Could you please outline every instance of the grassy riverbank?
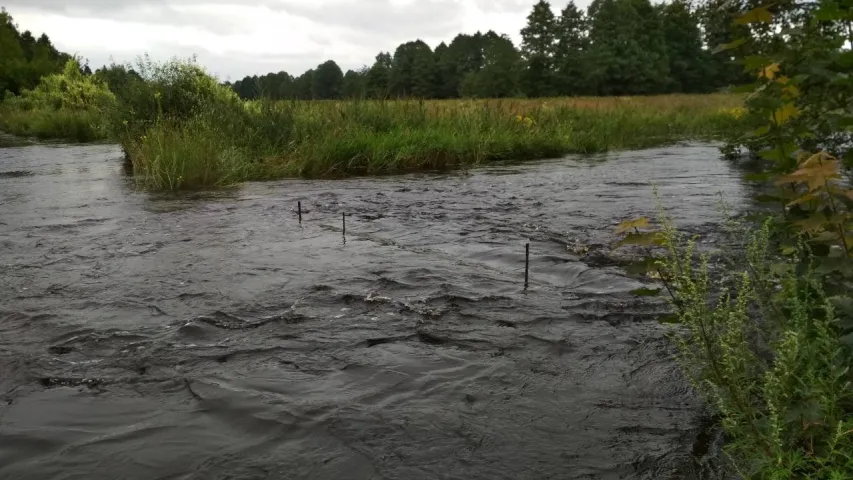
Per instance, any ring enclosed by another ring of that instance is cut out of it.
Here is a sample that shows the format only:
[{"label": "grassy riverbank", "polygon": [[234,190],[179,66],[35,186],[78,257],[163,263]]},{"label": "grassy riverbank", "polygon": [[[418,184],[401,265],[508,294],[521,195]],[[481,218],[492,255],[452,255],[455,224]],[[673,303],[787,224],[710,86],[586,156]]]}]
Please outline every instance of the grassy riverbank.
[{"label": "grassy riverbank", "polygon": [[495,161],[546,158],[571,153],[589,153],[656,146],[681,140],[721,138],[742,128],[739,119],[739,96],[721,95],[675,95],[629,98],[621,97],[601,98],[510,100],[277,102],[247,103],[240,109],[212,109],[184,121],[158,120],[140,132],[119,136],[142,186],[156,190],[172,190],[222,185],[243,181],[299,176],[318,177],[383,174],[432,169],[468,167]]},{"label": "grassy riverbank", "polygon": [[50,110],[24,110],[6,107],[0,109],[0,130],[21,137],[29,137],[44,140],[57,140],[82,143],[106,140],[108,136],[105,120],[100,112],[92,110],[72,110],[68,109]]},{"label": "grassy riverbank", "polygon": [[152,190],[176,190],[223,186],[243,181],[293,177],[333,177],[383,174],[473,166],[496,161],[516,161],[612,150],[650,147],[683,140],[728,138],[744,130],[741,117],[742,96],[723,94],[620,97],[469,100],[428,100],[244,101],[195,63],[175,61],[163,64],[142,61],[134,73],[119,66],[111,76],[81,74],[78,63],[70,61],[62,73],[44,77],[36,88],[5,99],[0,106],[0,129],[23,136],[81,142],[109,139],[122,145],[140,186]]}]

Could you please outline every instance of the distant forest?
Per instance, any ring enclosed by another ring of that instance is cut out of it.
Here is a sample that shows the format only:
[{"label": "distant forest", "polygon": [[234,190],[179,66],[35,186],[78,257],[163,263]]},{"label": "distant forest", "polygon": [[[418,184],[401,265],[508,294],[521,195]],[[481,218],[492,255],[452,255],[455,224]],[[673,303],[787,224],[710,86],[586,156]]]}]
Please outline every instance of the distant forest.
[{"label": "distant forest", "polygon": [[533,7],[521,32],[521,45],[517,48],[508,36],[492,32],[458,35],[448,44],[442,42],[434,50],[421,40],[407,42],[397,47],[394,53],[380,51],[372,65],[344,72],[333,59],[326,61],[296,77],[283,71],[244,78],[229,85],[244,99],[270,98],[277,99],[395,98],[400,97],[439,98],[478,97],[482,98],[599,95],[603,96],[672,93],[701,93],[715,91],[743,80],[743,68],[726,55],[712,53],[713,48],[732,39],[732,21],[741,5],[728,0],[705,0],[698,4],[677,0],[653,5],[649,0],[594,0],[585,13],[572,2],[555,15],[548,1],[540,0]]},{"label": "distant forest", "polygon": [[[734,38],[732,19],[740,8],[739,2],[728,0],[702,0],[698,3],[677,0],[653,5],[649,0],[594,0],[585,12],[571,2],[556,15],[547,1],[541,0],[533,6],[521,34],[521,45],[517,47],[508,36],[493,32],[457,35],[449,44],[442,42],[434,50],[420,39],[399,45],[394,52],[380,52],[372,65],[344,72],[334,60],[328,60],[296,77],[284,71],[258,76],[249,76],[228,85],[243,99],[305,99],[384,98],[535,97],[597,95],[601,96],[711,92],[743,81],[743,68],[728,55],[712,53],[713,48]],[[7,91],[17,95],[24,89],[33,89],[44,75],[60,72],[71,56],[56,50],[45,33],[36,39],[29,31],[19,32],[10,15],[2,9],[0,19],[0,95]],[[114,65],[98,70],[113,87],[112,75],[124,67]],[[82,66],[83,74],[92,74],[87,64]]]},{"label": "distant forest", "polygon": [[[10,15],[4,10],[0,10],[0,101],[7,90],[17,95],[24,89],[32,89],[37,85],[43,76],[60,72],[71,56],[65,53],[60,52],[55,48],[46,33],[35,39],[30,31],[19,32],[14,24]],[[86,73],[92,72],[86,66]]]}]

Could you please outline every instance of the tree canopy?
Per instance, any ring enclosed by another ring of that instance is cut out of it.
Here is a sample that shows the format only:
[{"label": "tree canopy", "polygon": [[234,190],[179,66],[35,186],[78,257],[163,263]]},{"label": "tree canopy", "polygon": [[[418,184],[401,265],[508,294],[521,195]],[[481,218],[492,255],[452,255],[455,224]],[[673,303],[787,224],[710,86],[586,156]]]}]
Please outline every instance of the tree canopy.
[{"label": "tree canopy", "polygon": [[[433,49],[422,40],[409,41],[398,46],[392,53],[380,52],[373,63],[339,76],[329,61],[302,75],[318,74],[324,64],[332,72],[338,89],[327,92],[339,98],[395,98],[400,97],[433,98],[581,95],[635,95],[665,93],[698,93],[715,91],[741,82],[743,68],[729,55],[711,53],[715,47],[731,40],[736,33],[731,24],[734,8],[729,0],[671,0],[659,4],[644,0],[594,0],[585,12],[571,0],[557,12],[547,0],[540,0],[534,4],[520,33],[521,43],[516,46],[508,36],[493,32],[460,33],[448,42],[441,42]],[[298,88],[298,81],[280,75],[270,80],[269,76],[247,77],[232,86],[242,98],[334,98],[311,89]],[[280,86],[273,88],[258,88],[270,81]]]},{"label": "tree canopy", "polygon": [[[345,71],[331,58],[298,76],[284,71],[248,76],[227,85],[242,99],[326,99],[349,98],[435,98],[580,95],[634,95],[681,92],[695,93],[710,92],[744,81],[743,68],[730,53],[712,54],[713,49],[741,34],[732,23],[733,14],[740,8],[738,1],[722,0],[671,0],[654,4],[647,0],[594,0],[585,11],[570,0],[557,11],[547,0],[538,0],[533,6],[520,33],[521,43],[515,46],[509,37],[495,32],[460,33],[448,42],[441,42],[433,49],[421,39],[405,42],[391,52],[379,52],[371,65]],[[0,92],[8,91],[16,95],[36,87],[40,78],[60,72],[71,57],[56,50],[45,34],[37,38],[29,31],[20,32],[5,9],[0,12]],[[134,79],[135,72],[128,68],[113,65],[95,71],[114,90]],[[80,69],[84,75],[92,72],[85,64]]]},{"label": "tree canopy", "polygon": [[[72,57],[67,54],[59,52],[53,45],[47,35],[43,34],[36,39],[30,31],[20,32],[11,15],[4,9],[0,9],[0,56],[0,99],[6,91],[18,95],[24,90],[30,90],[37,86],[42,77],[62,72],[65,66]],[[89,66],[82,66],[81,72],[87,70]]]}]

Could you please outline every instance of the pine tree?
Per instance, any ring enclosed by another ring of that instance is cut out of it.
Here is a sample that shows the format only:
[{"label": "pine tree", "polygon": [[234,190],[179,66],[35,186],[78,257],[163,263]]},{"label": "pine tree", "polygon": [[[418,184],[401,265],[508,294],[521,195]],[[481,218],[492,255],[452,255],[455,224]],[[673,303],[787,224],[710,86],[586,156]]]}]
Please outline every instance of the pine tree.
[{"label": "pine tree", "polygon": [[557,30],[556,34],[557,42],[555,49],[555,64],[557,72],[557,93],[563,95],[578,95],[587,93],[589,88],[586,68],[588,45],[588,28],[584,12],[577,8],[572,0],[562,11],[557,21]]},{"label": "pine tree", "polygon": [[602,95],[650,94],[664,92],[669,82],[669,65],[661,20],[656,10],[648,0],[594,0],[589,8],[588,15],[590,22],[589,76],[597,94]]},{"label": "pine tree", "polygon": [[540,0],[534,6],[532,11],[527,18],[527,24],[521,31],[522,42],[521,47],[521,52],[527,64],[524,78],[525,90],[529,96],[548,96],[554,94],[554,54],[556,43],[556,20],[549,4],[546,0]]}]

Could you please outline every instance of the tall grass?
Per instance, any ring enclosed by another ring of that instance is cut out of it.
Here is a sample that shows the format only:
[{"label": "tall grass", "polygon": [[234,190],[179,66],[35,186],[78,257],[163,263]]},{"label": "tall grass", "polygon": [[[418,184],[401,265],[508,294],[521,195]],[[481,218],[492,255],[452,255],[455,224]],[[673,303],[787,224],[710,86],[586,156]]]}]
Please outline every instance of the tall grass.
[{"label": "tall grass", "polygon": [[34,109],[27,110],[8,108],[0,108],[0,130],[22,137],[33,137],[44,140],[52,139],[82,143],[103,140],[108,137],[107,127],[101,112],[93,110],[80,110],[62,109],[56,110]]},{"label": "tall grass", "polygon": [[496,161],[546,158],[571,153],[591,153],[612,150],[650,147],[690,139],[716,139],[742,127],[736,111],[741,101],[738,96],[721,95],[671,95],[652,97],[513,100],[377,101],[343,101],[227,102],[198,109],[192,117],[178,121],[163,120],[120,137],[142,185],[152,189],[182,189],[224,185],[242,181],[298,176],[315,177],[379,174],[473,166]]}]

